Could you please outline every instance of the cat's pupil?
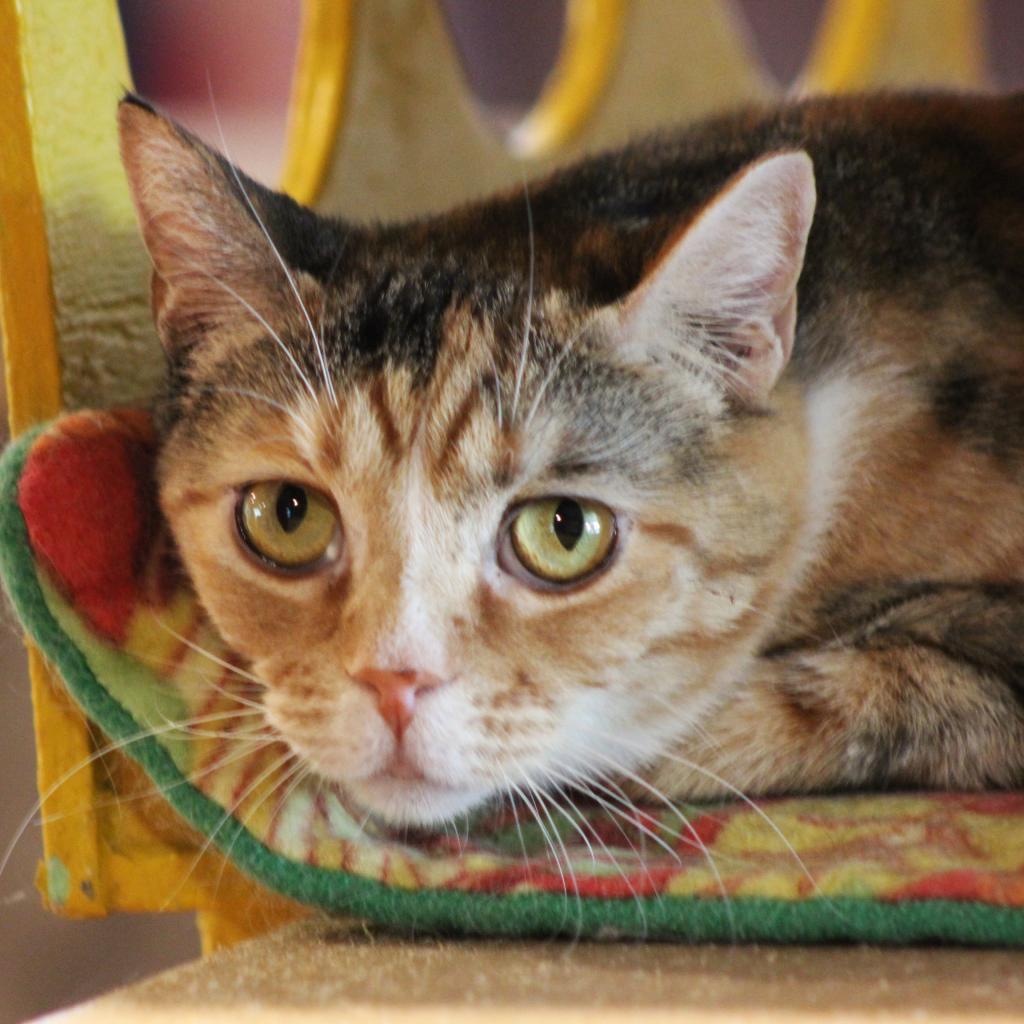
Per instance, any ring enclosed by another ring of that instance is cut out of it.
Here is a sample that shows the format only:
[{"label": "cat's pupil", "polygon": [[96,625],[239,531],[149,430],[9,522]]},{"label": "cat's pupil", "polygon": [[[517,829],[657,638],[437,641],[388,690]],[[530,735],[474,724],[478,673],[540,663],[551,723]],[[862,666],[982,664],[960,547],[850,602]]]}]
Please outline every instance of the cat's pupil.
[{"label": "cat's pupil", "polygon": [[584,517],[582,508],[576,501],[564,500],[557,507],[554,514],[553,527],[556,536],[564,548],[569,551],[575,547],[583,533],[584,527]]},{"label": "cat's pupil", "polygon": [[307,497],[305,491],[300,487],[290,484],[285,484],[280,490],[276,505],[276,514],[281,528],[287,533],[292,533],[300,526],[306,514],[307,508]]}]

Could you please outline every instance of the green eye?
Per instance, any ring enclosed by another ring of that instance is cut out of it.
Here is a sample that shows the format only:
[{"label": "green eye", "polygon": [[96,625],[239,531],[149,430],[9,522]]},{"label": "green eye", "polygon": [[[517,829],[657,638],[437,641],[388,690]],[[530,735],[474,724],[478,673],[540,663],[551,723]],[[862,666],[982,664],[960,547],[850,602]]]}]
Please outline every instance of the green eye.
[{"label": "green eye", "polygon": [[293,570],[312,568],[328,555],[338,536],[338,520],[332,504],[325,496],[316,491],[288,481],[270,481],[252,484],[243,492],[236,510],[236,519],[240,536],[246,545],[263,560],[278,568]]},{"label": "green eye", "polygon": [[511,524],[509,533],[513,550],[520,564],[532,575],[544,581],[559,584],[574,582],[592,573],[604,563],[612,549],[616,534],[615,518],[611,510],[600,504],[583,500],[556,497],[529,502],[521,507]]}]

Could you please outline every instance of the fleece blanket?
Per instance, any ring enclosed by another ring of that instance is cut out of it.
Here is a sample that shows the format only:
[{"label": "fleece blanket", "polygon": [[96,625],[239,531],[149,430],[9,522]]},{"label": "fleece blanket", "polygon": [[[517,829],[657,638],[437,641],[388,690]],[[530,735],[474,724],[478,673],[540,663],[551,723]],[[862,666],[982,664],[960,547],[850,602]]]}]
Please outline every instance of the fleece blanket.
[{"label": "fleece blanket", "polygon": [[1024,946],[1024,793],[889,793],[764,800],[703,807],[657,805],[628,810],[611,797],[602,805],[495,805],[434,835],[390,832],[346,807],[344,793],[321,779],[294,773],[294,759],[250,711],[258,693],[242,664],[206,620],[169,545],[154,502],[152,479],[155,437],[147,414],[131,410],[75,413],[16,441],[0,462],[0,568],[10,597],[27,630],[52,662],[86,715],[144,768],[176,810],[242,869],[269,887],[308,904],[410,930],[489,935],[556,935],[799,942],[847,940],[900,943],[930,940]]}]

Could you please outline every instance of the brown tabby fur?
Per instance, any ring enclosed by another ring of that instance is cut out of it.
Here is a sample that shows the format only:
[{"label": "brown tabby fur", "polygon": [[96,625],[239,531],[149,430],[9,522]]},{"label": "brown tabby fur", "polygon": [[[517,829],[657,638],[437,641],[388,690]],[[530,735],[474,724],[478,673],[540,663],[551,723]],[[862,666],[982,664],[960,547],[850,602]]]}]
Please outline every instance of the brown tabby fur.
[{"label": "brown tabby fur", "polygon": [[[323,219],[233,173],[223,160],[132,98],[120,108],[125,161],[156,270],[154,309],[171,368],[162,417],[161,500],[190,574],[216,624],[264,682],[268,719],[311,765],[375,811],[396,820],[437,821],[519,780],[545,786],[604,776],[676,797],[888,786],[980,787],[1024,784],[1024,96],[876,95],[746,111],[589,159],[520,190],[408,224],[353,226]],[[623,309],[737,172],[770,153],[803,149],[812,158],[818,198],[799,285],[793,359],[764,404],[709,398],[677,368],[622,359],[593,319],[601,309]],[[611,568],[570,593],[532,591],[494,567],[493,546],[505,509],[526,498],[554,494],[590,495],[621,511],[626,522]],[[298,578],[271,574],[245,555],[233,535],[237,489],[257,479],[291,479],[333,496],[345,528],[345,568]],[[388,774],[390,736],[349,674],[355,664],[382,658],[425,665],[448,682],[424,699],[405,746],[424,779]],[[290,269],[324,353],[257,223],[258,216]],[[844,434],[824,465],[812,453],[829,430]],[[810,510],[823,491],[831,493],[821,523]]]}]

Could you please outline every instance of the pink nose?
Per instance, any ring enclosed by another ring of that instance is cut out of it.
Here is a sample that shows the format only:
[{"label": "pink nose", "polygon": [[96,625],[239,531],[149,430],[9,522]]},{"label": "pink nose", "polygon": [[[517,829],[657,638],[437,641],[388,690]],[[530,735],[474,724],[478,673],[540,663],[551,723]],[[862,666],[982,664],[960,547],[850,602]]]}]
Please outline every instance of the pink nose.
[{"label": "pink nose", "polygon": [[431,674],[410,669],[395,670],[365,667],[349,673],[354,680],[375,693],[380,714],[399,741],[413,718],[416,696],[440,685],[441,680]]}]

